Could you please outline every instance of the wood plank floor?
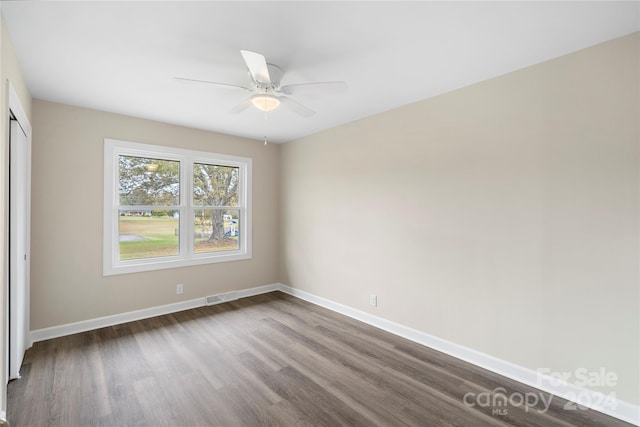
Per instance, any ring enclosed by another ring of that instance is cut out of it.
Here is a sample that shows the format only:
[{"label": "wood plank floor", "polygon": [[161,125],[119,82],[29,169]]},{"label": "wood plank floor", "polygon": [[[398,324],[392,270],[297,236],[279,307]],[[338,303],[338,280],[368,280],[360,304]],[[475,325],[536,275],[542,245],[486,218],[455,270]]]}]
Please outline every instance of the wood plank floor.
[{"label": "wood plank floor", "polygon": [[36,343],[25,355],[21,378],[8,385],[8,419],[12,427],[31,426],[319,426],[515,426],[629,425],[594,411],[563,409],[565,401],[554,397],[547,412],[541,402],[535,407],[512,405],[504,406],[466,405],[476,402],[475,397],[502,387],[505,395],[532,393],[540,397],[539,391],[338,314],[279,292],[275,292],[219,305],[195,309]]}]

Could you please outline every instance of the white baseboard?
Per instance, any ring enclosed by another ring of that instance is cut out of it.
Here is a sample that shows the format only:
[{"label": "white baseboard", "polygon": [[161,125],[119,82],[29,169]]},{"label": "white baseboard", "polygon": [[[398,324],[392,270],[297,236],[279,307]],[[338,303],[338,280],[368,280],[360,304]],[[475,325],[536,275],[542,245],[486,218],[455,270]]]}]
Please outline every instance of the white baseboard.
[{"label": "white baseboard", "polygon": [[281,283],[276,283],[274,284],[266,285],[262,286],[238,291],[234,291],[237,298],[243,298],[257,295],[271,292],[280,290]]},{"label": "white baseboard", "polygon": [[630,423],[640,426],[640,406],[616,399],[609,405],[601,405],[603,395],[594,391],[565,382],[561,382],[549,376],[543,375],[536,371],[442,339],[406,326],[401,325],[379,317],[326,299],[298,289],[279,284],[278,289],[283,292],[296,297],[355,319],[420,344],[434,349],[519,382],[567,400],[575,402],[581,405]]},{"label": "white baseboard", "polygon": [[[194,308],[205,306],[205,297],[154,307],[108,316],[41,329],[31,331],[31,342],[36,342],[59,337],[129,322],[177,312]],[[253,288],[236,291],[231,291],[236,299],[271,292],[279,289],[279,284],[273,284]]]}]

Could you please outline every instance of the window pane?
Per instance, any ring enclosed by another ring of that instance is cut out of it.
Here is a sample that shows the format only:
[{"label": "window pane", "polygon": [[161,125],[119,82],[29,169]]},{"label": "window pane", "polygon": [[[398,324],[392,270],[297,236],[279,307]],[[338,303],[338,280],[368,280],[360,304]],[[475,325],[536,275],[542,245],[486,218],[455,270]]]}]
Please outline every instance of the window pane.
[{"label": "window pane", "polygon": [[237,250],[239,249],[239,210],[207,209],[199,209],[195,211],[194,222],[194,253]]},{"label": "window pane", "polygon": [[150,210],[144,211],[120,210],[119,215],[119,259],[124,260],[174,256],[179,254],[179,211],[162,211]]},{"label": "window pane", "polygon": [[179,205],[179,190],[180,162],[167,160],[127,156],[120,155],[119,160],[119,198],[121,206],[132,205]]},{"label": "window pane", "polygon": [[193,168],[193,197],[195,206],[239,206],[238,201],[239,171],[238,167],[223,166],[207,164],[194,163]]}]

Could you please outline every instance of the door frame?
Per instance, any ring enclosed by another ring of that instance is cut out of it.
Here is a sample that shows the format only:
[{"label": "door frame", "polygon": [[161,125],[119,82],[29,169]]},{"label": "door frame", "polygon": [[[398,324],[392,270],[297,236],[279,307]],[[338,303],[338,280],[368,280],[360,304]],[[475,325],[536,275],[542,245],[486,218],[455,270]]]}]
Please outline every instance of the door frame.
[{"label": "door frame", "polygon": [[[26,206],[26,214],[25,219],[26,223],[25,238],[26,267],[25,278],[26,297],[24,318],[25,322],[24,327],[24,351],[32,345],[29,322],[30,316],[30,247],[31,197],[31,140],[32,128],[17,94],[11,82],[7,79],[8,108],[7,117],[2,118],[8,124],[5,132],[8,148],[10,148],[10,118],[12,114],[26,135]],[[4,282],[5,337],[4,348],[5,365],[4,367],[6,384],[9,380],[10,347],[9,342],[11,324],[10,320],[9,299],[10,278],[8,268],[5,273]],[[9,227],[10,205],[10,200],[7,196],[5,216],[5,249],[6,256],[4,261],[6,266],[10,268],[10,245],[9,241],[10,231]],[[8,194],[11,179],[9,172],[6,176],[5,194]],[[11,159],[7,156],[6,161],[8,166]]]}]

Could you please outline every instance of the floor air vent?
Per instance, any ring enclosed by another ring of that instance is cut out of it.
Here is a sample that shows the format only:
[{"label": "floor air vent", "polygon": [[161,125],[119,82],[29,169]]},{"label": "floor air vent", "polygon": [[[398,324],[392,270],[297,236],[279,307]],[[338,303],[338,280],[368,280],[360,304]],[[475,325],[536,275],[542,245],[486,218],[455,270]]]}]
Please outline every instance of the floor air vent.
[{"label": "floor air vent", "polygon": [[206,305],[212,305],[219,304],[225,302],[232,301],[236,299],[235,293],[231,292],[232,293],[221,294],[209,296],[206,297]]}]

